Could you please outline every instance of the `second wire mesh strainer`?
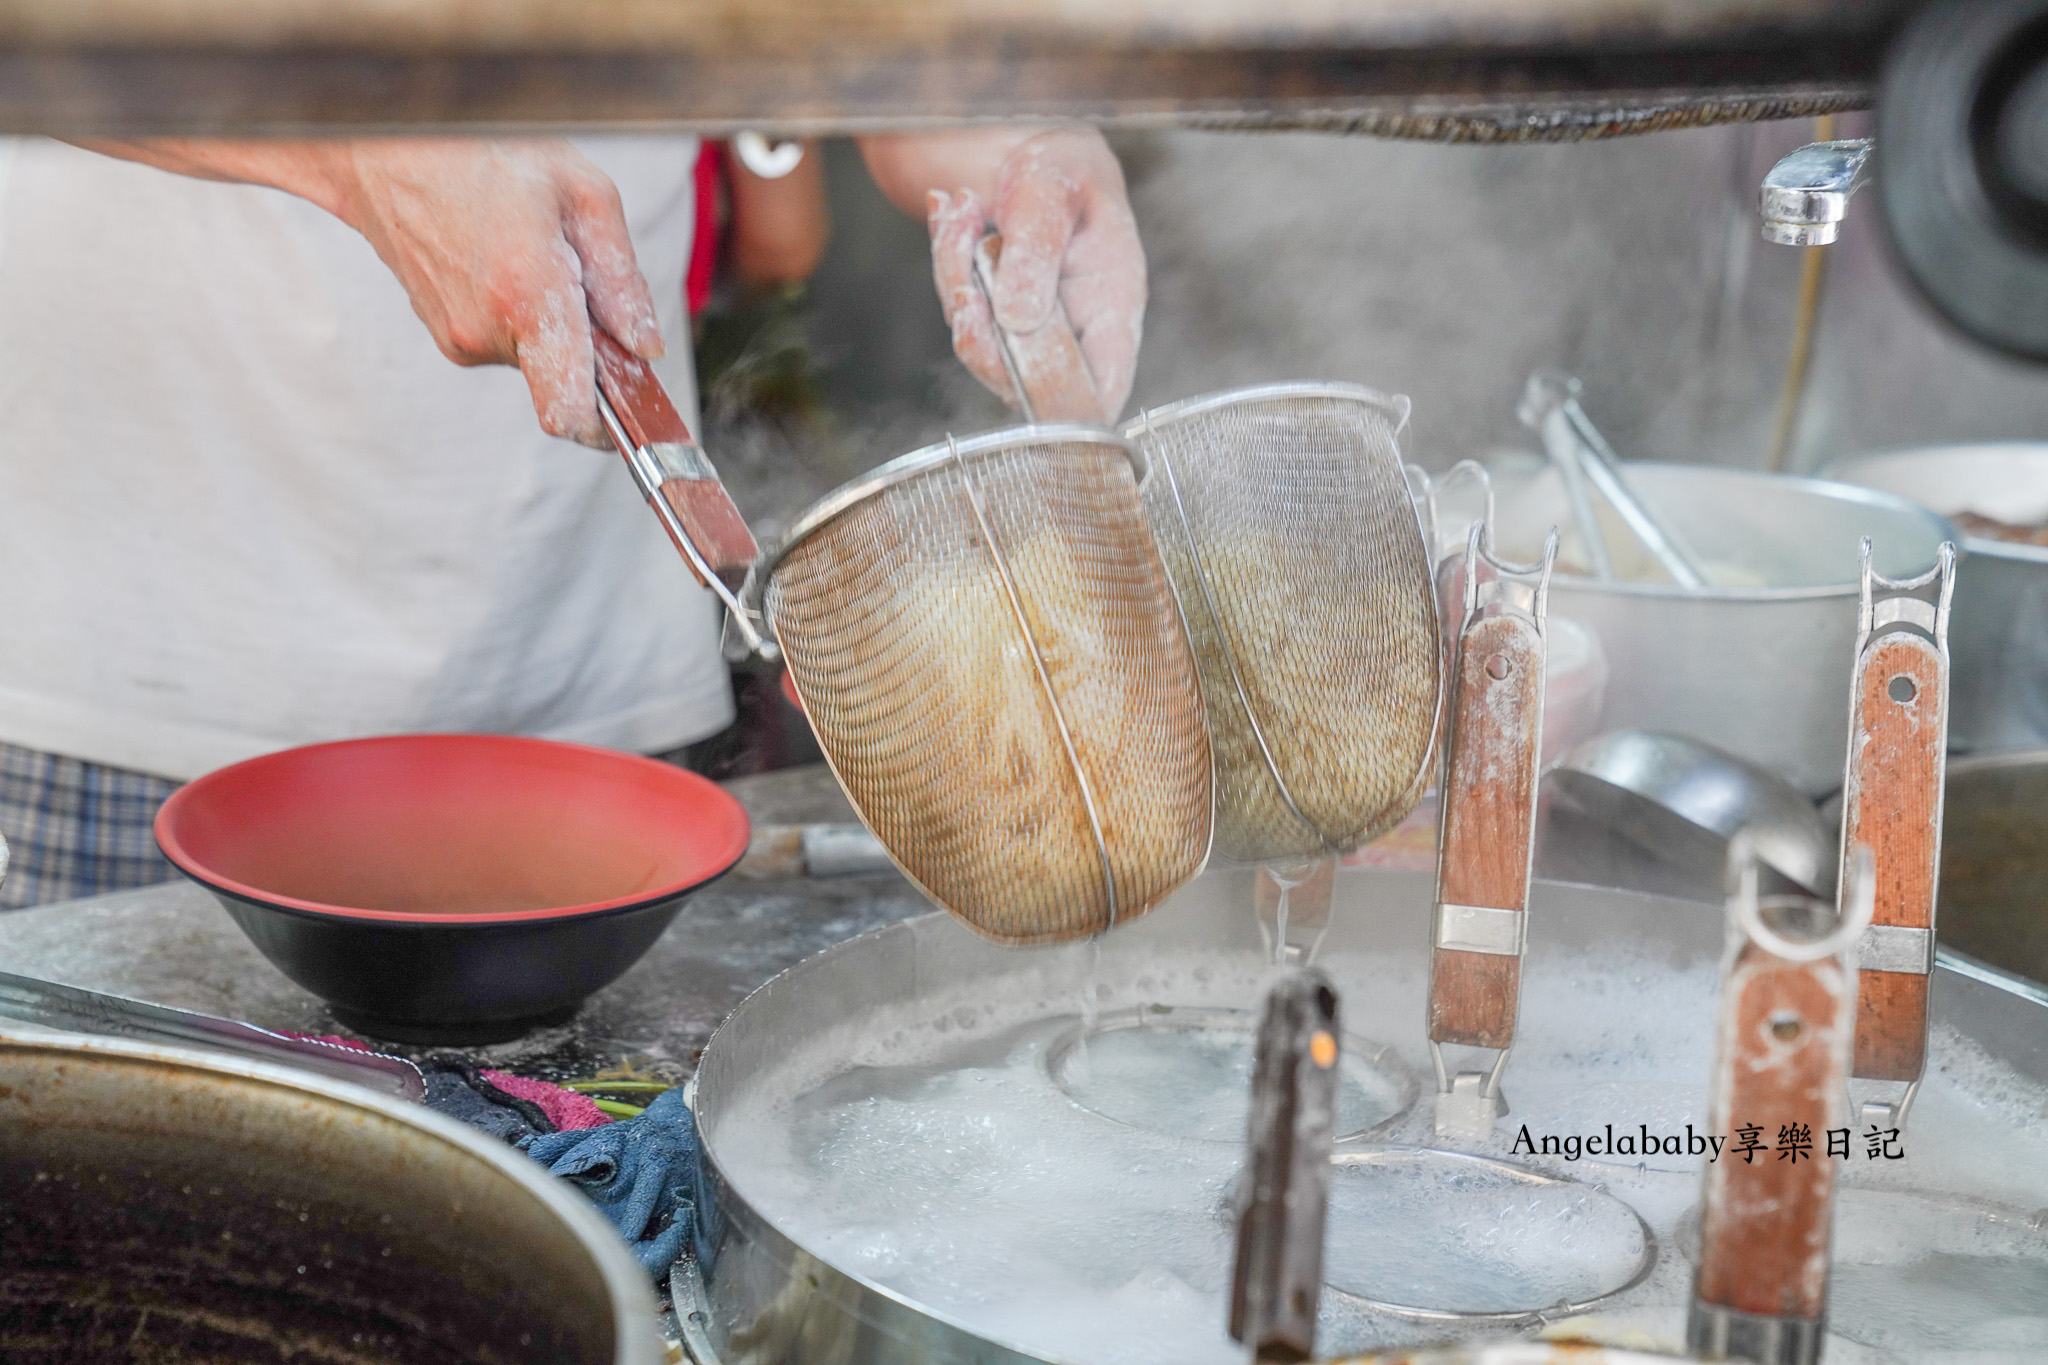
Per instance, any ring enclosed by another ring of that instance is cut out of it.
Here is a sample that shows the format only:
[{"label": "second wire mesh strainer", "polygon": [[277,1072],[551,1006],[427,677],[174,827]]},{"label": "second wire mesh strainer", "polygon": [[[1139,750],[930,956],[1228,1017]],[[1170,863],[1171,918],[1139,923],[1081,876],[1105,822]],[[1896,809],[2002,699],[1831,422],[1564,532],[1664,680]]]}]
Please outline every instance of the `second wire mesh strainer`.
[{"label": "second wire mesh strainer", "polygon": [[1352,850],[1397,824],[1422,795],[1439,715],[1441,644],[1429,559],[1399,455],[1409,402],[1349,384],[1270,384],[1192,399],[1144,413],[1125,428],[1152,466],[1143,496],[1146,515],[1180,598],[1197,661],[1216,767],[1215,855],[1234,862],[1271,864],[1322,858]]},{"label": "second wire mesh strainer", "polygon": [[939,903],[988,937],[1016,945],[1075,939],[1144,913],[1200,870],[1209,849],[1212,816],[1211,761],[1199,686],[1178,606],[1139,507],[1140,452],[1113,432],[1083,425],[1035,425],[927,448],[893,461],[819,502],[757,567],[750,596],[774,631],[821,747],[860,814],[905,872]]}]

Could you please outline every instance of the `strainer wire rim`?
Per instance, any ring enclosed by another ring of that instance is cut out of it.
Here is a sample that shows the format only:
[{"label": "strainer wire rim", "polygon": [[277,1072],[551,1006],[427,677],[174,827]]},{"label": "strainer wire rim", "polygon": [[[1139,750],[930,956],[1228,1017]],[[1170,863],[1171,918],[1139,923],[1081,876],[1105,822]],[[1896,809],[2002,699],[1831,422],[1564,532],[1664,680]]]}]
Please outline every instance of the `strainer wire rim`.
[{"label": "strainer wire rim", "polygon": [[1225,405],[1245,402],[1295,398],[1340,398],[1367,403],[1392,417],[1397,446],[1403,442],[1413,405],[1404,395],[1389,395],[1366,386],[1342,381],[1283,381],[1258,384],[1196,396],[1144,409],[1120,428],[1119,433],[1142,449],[1142,438],[1155,420],[1179,420]]},{"label": "strainer wire rim", "polygon": [[964,457],[994,455],[1020,446],[1087,443],[1118,448],[1132,467],[1134,480],[1142,487],[1148,471],[1147,459],[1137,442],[1111,427],[1085,423],[1029,423],[956,440],[952,435],[891,460],[829,492],[808,507],[779,541],[762,553],[748,573],[743,592],[748,610],[765,619],[765,598],[770,581],[781,562],[812,534],[884,491]]},{"label": "strainer wire rim", "polygon": [[1546,1320],[1585,1312],[1598,1304],[1635,1290],[1648,1280],[1663,1257],[1663,1246],[1642,1211],[1600,1183],[1478,1153],[1418,1144],[1368,1141],[1337,1144],[1331,1155],[1332,1166],[1370,1166],[1383,1158],[1426,1157],[1485,1167],[1508,1174],[1520,1184],[1581,1187],[1605,1196],[1634,1217],[1646,1244],[1630,1278],[1621,1285],[1584,1299],[1526,1310],[1478,1310],[1438,1309],[1390,1302],[1325,1281],[1325,1289],[1351,1301],[1401,1317],[1420,1320],[1510,1324]]}]

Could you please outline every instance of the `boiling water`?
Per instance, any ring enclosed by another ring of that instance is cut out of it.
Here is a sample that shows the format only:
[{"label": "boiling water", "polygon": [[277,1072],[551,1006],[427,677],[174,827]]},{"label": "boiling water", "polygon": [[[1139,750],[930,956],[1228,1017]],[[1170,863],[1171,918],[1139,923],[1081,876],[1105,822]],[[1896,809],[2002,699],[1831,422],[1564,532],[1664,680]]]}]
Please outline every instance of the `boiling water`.
[{"label": "boiling water", "polygon": [[2025,1214],[1893,1191],[1851,1190],[1844,1194],[1837,1211],[1838,1259],[1831,1284],[1833,1316],[1839,1333],[1872,1347],[1893,1349],[1909,1358],[1945,1350],[1975,1351],[1987,1359],[2018,1353],[2038,1361],[2048,1356],[2048,1209]]},{"label": "boiling water", "polygon": [[[1105,1023],[1080,1062],[1070,1052],[1080,1001],[1022,978],[1014,996],[991,996],[987,983],[850,1019],[750,1083],[711,1128],[714,1152],[736,1189],[794,1239],[840,1269],[910,1298],[984,1336],[1036,1355],[1075,1362],[1234,1365],[1244,1353],[1224,1332],[1239,1145],[1214,1139],[1242,1126],[1244,1057],[1225,1050],[1174,1078],[1147,1068],[1143,1029],[1114,1027],[1119,1012],[1169,1000],[1176,1010],[1247,1006],[1260,998],[1261,963],[1193,953],[1088,974]],[[1701,1156],[1531,1155],[1544,1136],[1701,1131],[1718,974],[1711,963],[1680,968],[1648,951],[1587,962],[1533,960],[1525,979],[1521,1036],[1504,1080],[1512,1111],[1475,1154],[1577,1183],[1533,1183],[1486,1166],[1354,1146],[1333,1176],[1319,1345],[1324,1355],[1502,1333],[1501,1323],[1417,1318],[1383,1306],[1471,1312],[1562,1311],[1626,1284],[1645,1262],[1644,1223],[1656,1239],[1656,1266],[1641,1283],[1589,1311],[1675,1347],[1689,1300]],[[2048,1207],[2048,1097],[1952,1032],[1936,1029],[1931,1065],[1899,1160],[1846,1164],[1829,1363],[2038,1361],[2048,1349],[2048,1237],[2030,1211]],[[1421,987],[1409,961],[1362,952],[1331,957],[1347,1035],[1402,1040],[1408,1066],[1423,1071]],[[1433,1147],[1426,1096],[1385,1133],[1393,1147]],[[1169,1116],[1147,1128],[1092,1112],[1060,1087],[1063,1054],[1097,1109]]]}]

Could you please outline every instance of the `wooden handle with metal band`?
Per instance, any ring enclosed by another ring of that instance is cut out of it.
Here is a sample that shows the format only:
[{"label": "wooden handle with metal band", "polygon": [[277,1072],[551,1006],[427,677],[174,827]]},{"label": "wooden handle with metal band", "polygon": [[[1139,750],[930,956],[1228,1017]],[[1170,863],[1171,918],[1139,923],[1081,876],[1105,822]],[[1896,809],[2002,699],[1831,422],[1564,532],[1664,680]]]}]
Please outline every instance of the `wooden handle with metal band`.
[{"label": "wooden handle with metal band", "polygon": [[[1945,647],[1945,616],[1918,600],[1893,598],[1876,605],[1926,628],[1934,639],[1897,630],[1875,636],[1860,652],[1854,673],[1848,769],[1845,782],[1843,848],[1867,845],[1875,857],[1875,908],[1858,950],[1858,1003],[1853,1074],[1864,1078],[1912,1082],[1924,1072],[1934,935],[1947,726],[1949,663]],[[1936,572],[1950,572],[1948,556]]]},{"label": "wooden handle with metal band", "polygon": [[699,581],[709,586],[698,560],[715,575],[738,577],[755,561],[759,547],[733,501],[649,364],[625,349],[593,320],[592,332],[602,413],[615,443],[650,502],[658,497],[671,515],[661,519]]},{"label": "wooden handle with metal band", "polygon": [[1853,1023],[1853,974],[1838,957],[1791,963],[1750,942],[1739,951],[1724,982],[1710,1104],[1710,1132],[1730,1139],[1705,1169],[1700,1250],[1687,1349],[1701,1358],[1767,1360],[1773,1365],[1817,1359],[1825,1315],[1836,1161],[1826,1154],[1826,1129],[1846,1126],[1846,1083]]},{"label": "wooden handle with metal band", "polygon": [[1441,802],[1437,926],[1432,955],[1429,1014],[1431,1040],[1505,1050],[1512,1041],[1518,1009],[1520,960],[1525,931],[1543,706],[1544,640],[1535,622],[1517,613],[1470,620],[1461,634],[1452,680],[1450,727]]}]

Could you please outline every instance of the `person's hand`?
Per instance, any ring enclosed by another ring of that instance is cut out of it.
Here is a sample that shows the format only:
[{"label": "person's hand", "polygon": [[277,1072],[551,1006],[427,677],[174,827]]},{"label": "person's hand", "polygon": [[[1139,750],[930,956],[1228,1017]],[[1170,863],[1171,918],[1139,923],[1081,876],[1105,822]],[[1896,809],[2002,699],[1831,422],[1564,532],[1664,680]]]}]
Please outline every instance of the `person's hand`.
[{"label": "person's hand", "polygon": [[664,350],[650,293],[638,267],[616,188],[599,169],[562,140],[378,139],[347,142],[333,169],[334,211],[361,232],[400,281],[445,356],[461,365],[515,364],[525,375],[540,424],[549,433],[608,448],[596,411],[591,316],[631,351],[651,360]]},{"label": "person's hand", "polygon": [[[999,166],[992,199],[985,204],[972,188],[931,191],[928,210],[936,282],[952,331],[955,350],[968,369],[1013,407],[1018,405],[992,330],[996,322],[1015,337],[1026,338],[1053,322],[1058,304],[1077,335],[1106,420],[1117,418],[1131,394],[1147,296],[1145,261],[1118,161],[1093,128],[1042,133],[1013,148]],[[974,247],[992,226],[1003,241],[993,280],[993,311],[973,276]]]},{"label": "person's hand", "polygon": [[609,447],[595,410],[595,371],[590,326],[593,314],[628,350],[652,360],[664,350],[649,290],[638,268],[616,188],[600,170],[560,139],[81,139],[79,146],[193,177],[274,186],[318,204],[360,231],[400,281],[443,353],[460,365],[511,364],[523,370],[543,429],[601,447]]},{"label": "person's hand", "polygon": [[[1058,303],[1077,334],[1106,421],[1120,414],[1131,393],[1147,295],[1145,261],[1119,163],[1097,130],[1085,127],[872,139],[862,144],[877,180],[905,208],[912,191],[923,191],[932,236],[935,277],[959,357],[972,373],[1007,402],[1017,405],[993,332],[995,321],[1021,340],[1052,323]],[[1002,234],[1003,248],[995,271],[993,315],[973,276],[974,247],[991,227]]]}]

